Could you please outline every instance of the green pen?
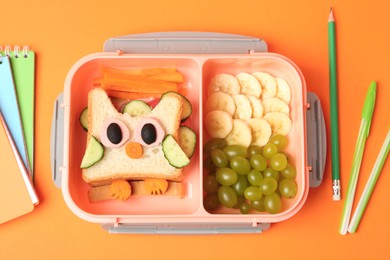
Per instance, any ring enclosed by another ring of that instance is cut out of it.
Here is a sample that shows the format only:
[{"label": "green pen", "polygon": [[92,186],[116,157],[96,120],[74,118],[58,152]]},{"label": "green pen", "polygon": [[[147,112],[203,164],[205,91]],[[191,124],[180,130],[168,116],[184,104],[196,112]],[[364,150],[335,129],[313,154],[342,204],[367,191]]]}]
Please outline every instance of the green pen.
[{"label": "green pen", "polygon": [[388,155],[390,148],[390,128],[382,146],[370,175],[361,197],[358,204],[355,212],[351,220],[348,230],[351,233],[355,233],[368,202],[370,198],[380,173]]},{"label": "green pen", "polygon": [[352,167],[348,186],[344,206],[342,213],[341,225],[339,230],[340,234],[347,234],[348,225],[351,214],[356,188],[358,177],[364,150],[367,137],[368,137],[372,118],[375,103],[376,91],[376,83],[374,80],[370,85],[365,101],[362,113],[362,118],[361,123],[354,154]]}]

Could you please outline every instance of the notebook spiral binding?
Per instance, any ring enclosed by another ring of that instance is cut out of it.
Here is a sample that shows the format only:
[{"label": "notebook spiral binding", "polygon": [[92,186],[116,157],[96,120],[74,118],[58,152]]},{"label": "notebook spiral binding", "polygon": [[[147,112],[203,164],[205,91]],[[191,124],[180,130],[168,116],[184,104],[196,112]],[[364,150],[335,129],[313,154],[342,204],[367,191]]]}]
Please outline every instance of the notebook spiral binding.
[{"label": "notebook spiral binding", "polygon": [[[0,52],[4,51],[4,56],[19,58],[19,57],[28,58],[29,54],[29,50],[30,50],[29,46],[26,45],[21,48],[17,45],[13,47],[13,53],[12,51],[12,47],[8,45],[7,45],[3,48],[4,47],[0,45]],[[0,53],[0,65],[2,62],[3,55]]]}]

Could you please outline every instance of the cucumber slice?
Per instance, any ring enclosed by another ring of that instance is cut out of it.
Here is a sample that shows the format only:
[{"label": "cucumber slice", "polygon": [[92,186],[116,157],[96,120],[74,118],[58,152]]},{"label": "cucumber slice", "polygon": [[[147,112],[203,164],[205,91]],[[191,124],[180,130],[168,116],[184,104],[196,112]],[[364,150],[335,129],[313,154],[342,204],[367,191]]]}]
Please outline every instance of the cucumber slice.
[{"label": "cucumber slice", "polygon": [[162,98],[166,95],[170,93],[171,93],[175,94],[181,97],[183,101],[183,109],[181,115],[181,122],[183,122],[187,119],[189,118],[192,113],[192,106],[190,102],[186,97],[181,94],[177,92],[171,91],[164,93],[161,98]]},{"label": "cucumber slice", "polygon": [[84,130],[88,131],[88,107],[85,107],[80,114],[79,121]]},{"label": "cucumber slice", "polygon": [[102,159],[104,154],[104,148],[100,142],[94,137],[92,136],[89,141],[87,145],[85,153],[81,163],[81,168],[88,168],[90,167]]},{"label": "cucumber slice", "polygon": [[151,112],[152,110],[150,106],[145,102],[141,100],[132,100],[125,105],[123,109],[123,113],[126,113],[132,116],[141,116]]},{"label": "cucumber slice", "polygon": [[162,149],[165,157],[168,161],[170,165],[177,168],[181,168],[189,164],[190,160],[179,145],[175,140],[172,135],[167,135],[164,139],[162,143]]},{"label": "cucumber slice", "polygon": [[180,145],[185,154],[186,154],[188,158],[191,158],[194,152],[196,144],[196,135],[192,129],[186,126],[181,126],[180,129],[180,137],[179,135],[180,141]]}]

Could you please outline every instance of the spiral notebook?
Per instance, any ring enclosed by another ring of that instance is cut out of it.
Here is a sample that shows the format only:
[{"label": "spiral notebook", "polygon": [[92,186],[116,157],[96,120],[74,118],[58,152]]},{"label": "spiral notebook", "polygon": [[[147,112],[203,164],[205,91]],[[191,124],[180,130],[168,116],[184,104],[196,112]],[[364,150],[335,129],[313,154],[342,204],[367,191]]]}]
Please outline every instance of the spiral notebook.
[{"label": "spiral notebook", "polygon": [[16,145],[24,163],[31,175],[33,174],[34,148],[34,105],[35,83],[35,54],[25,45],[22,49],[18,46],[11,47],[7,45],[4,49],[0,47],[0,109],[9,128],[13,139]]}]

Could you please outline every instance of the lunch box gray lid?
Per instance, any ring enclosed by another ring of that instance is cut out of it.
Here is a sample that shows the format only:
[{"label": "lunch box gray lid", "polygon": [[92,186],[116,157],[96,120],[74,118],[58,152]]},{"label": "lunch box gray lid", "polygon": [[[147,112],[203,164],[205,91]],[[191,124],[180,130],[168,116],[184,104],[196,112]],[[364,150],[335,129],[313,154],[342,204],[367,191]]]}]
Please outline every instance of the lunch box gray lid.
[{"label": "lunch box gray lid", "polygon": [[[247,36],[232,34],[205,32],[161,32],[159,33],[151,33],[135,34],[111,38],[105,41],[103,51],[108,52],[162,54],[160,53],[175,54],[246,54],[256,52],[268,52],[266,41],[258,38]],[[307,101],[306,120],[307,158],[309,170],[309,187],[317,187],[322,183],[326,160],[326,132],[324,116],[320,101],[317,95],[311,92],[307,92]],[[269,228],[270,223],[260,223],[256,225],[242,225],[235,223],[219,225],[213,223],[209,225],[202,224],[201,226],[190,223],[186,225],[177,225],[171,226],[155,224],[156,225],[136,225],[107,223],[102,225],[104,229],[111,233],[143,233],[166,234],[202,234],[225,233],[259,233]],[[52,177],[56,187],[61,188],[61,173],[63,165],[64,139],[64,119],[63,92],[55,100],[52,122],[50,150],[51,159]]]},{"label": "lunch box gray lid", "polygon": [[160,54],[164,53],[171,54],[234,54],[247,53],[251,51],[258,52],[267,52],[267,45],[265,41],[261,39],[249,36],[222,33],[204,32],[189,32],[183,31],[181,32],[165,32],[149,33],[135,34],[111,38],[105,41],[103,50],[107,52],[114,52],[119,50],[125,53],[137,53]]}]

